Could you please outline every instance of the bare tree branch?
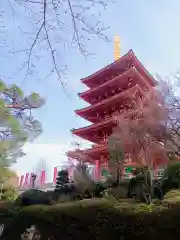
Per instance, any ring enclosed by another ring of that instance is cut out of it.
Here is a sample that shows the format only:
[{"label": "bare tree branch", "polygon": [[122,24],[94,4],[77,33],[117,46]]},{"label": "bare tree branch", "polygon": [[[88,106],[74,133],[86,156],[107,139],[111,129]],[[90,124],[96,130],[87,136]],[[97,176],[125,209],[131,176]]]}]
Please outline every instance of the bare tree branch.
[{"label": "bare tree branch", "polygon": [[[87,51],[87,42],[91,40],[96,36],[104,40],[108,40],[105,33],[108,28],[103,25],[100,20],[101,15],[98,8],[101,7],[103,11],[106,10],[107,4],[113,0],[34,0],[8,0],[9,8],[11,9],[14,19],[15,17],[18,21],[21,16],[26,20],[26,24],[20,22],[17,28],[21,33],[23,38],[27,40],[27,45],[23,49],[21,45],[17,47],[11,52],[14,54],[22,54],[24,60],[25,56],[26,58],[21,65],[26,66],[26,72],[22,84],[24,83],[28,76],[32,75],[33,71],[38,68],[36,61],[43,61],[49,54],[52,60],[52,64],[49,68],[51,74],[47,73],[46,75],[56,74],[57,78],[60,82],[62,87],[66,92],[66,85],[63,79],[64,75],[64,68],[65,64],[62,58],[58,59],[58,54],[61,53],[65,46],[70,47],[77,47],[84,57],[88,57],[91,53]],[[22,12],[22,16],[19,15],[19,9]],[[5,15],[0,18],[6,18]],[[18,70],[16,74],[20,74]]]}]

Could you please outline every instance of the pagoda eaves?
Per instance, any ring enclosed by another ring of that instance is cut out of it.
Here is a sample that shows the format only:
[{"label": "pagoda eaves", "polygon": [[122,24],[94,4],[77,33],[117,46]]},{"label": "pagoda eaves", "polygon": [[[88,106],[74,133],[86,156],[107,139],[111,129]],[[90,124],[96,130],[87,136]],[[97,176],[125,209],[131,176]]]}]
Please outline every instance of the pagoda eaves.
[{"label": "pagoda eaves", "polygon": [[[102,144],[100,145],[95,145],[91,148],[83,150],[80,150],[78,149],[74,151],[69,151],[67,154],[68,157],[73,158],[79,160],[80,155],[81,156],[84,156],[85,159],[83,160],[88,160],[88,162],[92,164],[94,163],[94,159],[99,159],[100,165],[102,166],[106,166],[108,161],[107,160],[109,154],[108,145],[106,144]],[[167,159],[157,154],[155,158],[154,165],[155,166],[159,165],[163,165],[167,164]],[[128,157],[126,155],[125,166],[136,166],[138,165],[137,162],[128,161]]]},{"label": "pagoda eaves", "polygon": [[[72,133],[80,137],[95,143],[99,143],[100,142],[112,133],[112,129],[116,126],[116,122],[114,117],[112,116],[110,116],[106,119],[102,119],[100,120],[96,123],[94,123],[88,126],[72,130]],[[130,97],[131,101],[135,98],[136,98],[141,95],[142,97],[143,92],[139,87],[138,85],[137,85],[132,88],[128,90],[126,91],[128,92],[123,92],[113,96],[111,99],[113,98],[112,104],[114,104],[116,98],[117,102],[117,104],[119,104],[121,96],[126,98],[129,97]],[[103,104],[103,106],[106,106],[106,104]],[[105,100],[103,101],[109,101],[107,100],[109,99]]]},{"label": "pagoda eaves", "polygon": [[119,109],[123,103],[123,101],[124,101],[128,99],[133,100],[134,97],[140,96],[144,93],[143,92],[139,86],[139,85],[136,84],[136,85],[130,88],[120,92],[112,96],[93,105],[91,105],[82,109],[76,110],[75,109],[75,113],[87,120],[94,123],[99,121],[101,120],[102,121],[106,114],[107,116],[109,110],[110,113],[112,109],[115,108]]},{"label": "pagoda eaves", "polygon": [[[87,157],[89,160],[90,163],[92,158],[93,159],[100,159],[100,156],[105,155],[103,156],[107,156],[108,152],[107,145],[103,144],[101,145],[95,145],[91,148],[83,150],[79,150],[79,149],[72,151],[70,151],[67,153],[68,157],[74,158],[78,160],[80,154],[81,155],[87,156]],[[93,160],[92,161],[93,164]]]},{"label": "pagoda eaves", "polygon": [[[123,91],[127,89],[128,89],[128,87],[136,85],[138,83],[139,86],[144,90],[150,89],[148,88],[152,86],[150,86],[146,79],[145,80],[135,67],[128,68],[125,72],[102,84],[97,87],[78,94],[82,99],[90,103],[91,104],[93,104],[102,98],[107,98],[111,96],[113,92]],[[98,100],[97,98],[98,95]]]},{"label": "pagoda eaves", "polygon": [[[116,125],[115,119],[111,118],[105,120],[102,122],[101,122],[87,126],[82,128],[76,129],[71,130],[73,134],[74,134],[82,138],[94,143],[100,143],[105,138],[104,133],[107,134],[111,134],[112,130],[112,127]],[[102,136],[99,134],[103,133],[103,135]],[[99,137],[96,136],[99,135]]]},{"label": "pagoda eaves", "polygon": [[112,76],[111,73],[114,72],[118,74],[120,74],[125,71],[127,63],[127,60],[130,60],[130,64],[132,64],[136,67],[143,77],[147,78],[147,80],[149,83],[149,84],[154,86],[156,85],[156,81],[155,80],[150,73],[146,70],[142,64],[138,59],[132,50],[131,49],[128,53],[123,56],[118,60],[108,65],[104,68],[89,76],[80,80],[87,86],[91,88],[94,88],[100,85],[102,80],[107,78],[107,80],[111,79]]}]

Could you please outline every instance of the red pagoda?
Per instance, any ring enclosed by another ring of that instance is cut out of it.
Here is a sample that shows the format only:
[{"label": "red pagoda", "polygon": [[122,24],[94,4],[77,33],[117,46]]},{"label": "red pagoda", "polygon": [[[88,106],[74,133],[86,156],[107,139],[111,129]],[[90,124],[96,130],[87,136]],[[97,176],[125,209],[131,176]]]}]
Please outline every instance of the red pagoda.
[{"label": "red pagoda", "polygon": [[[113,115],[122,111],[125,106],[132,95],[140,94],[141,93],[156,85],[156,81],[144,67],[135,55],[132,50],[120,58],[120,50],[118,46],[119,42],[118,38],[116,36],[115,47],[115,61],[109,65],[95,73],[81,80],[90,89],[77,95],[90,104],[89,106],[79,110],[75,110],[76,114],[92,123],[91,125],[77,129],[73,129],[72,133],[80,137],[93,143],[92,148],[81,150],[78,149],[67,153],[68,158],[83,160],[95,165],[95,179],[99,180],[103,173],[101,172],[108,168],[108,154],[107,138],[112,133],[112,129],[114,128],[116,123],[114,120]],[[127,159],[126,164],[128,166],[133,164],[130,159]]]}]

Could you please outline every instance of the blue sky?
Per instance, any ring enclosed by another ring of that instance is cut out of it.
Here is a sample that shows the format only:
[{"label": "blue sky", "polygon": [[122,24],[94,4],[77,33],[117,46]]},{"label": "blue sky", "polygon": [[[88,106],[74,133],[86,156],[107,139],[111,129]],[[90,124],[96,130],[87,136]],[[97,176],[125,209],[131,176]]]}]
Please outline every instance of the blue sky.
[{"label": "blue sky", "polygon": [[[42,122],[44,130],[43,134],[32,144],[28,144],[25,148],[27,156],[19,161],[14,167],[17,172],[22,173],[26,171],[30,171],[38,165],[39,159],[45,159],[45,165],[49,172],[49,179],[52,175],[52,167],[59,164],[66,159],[63,153],[72,146],[69,145],[75,138],[70,134],[70,129],[79,127],[88,123],[74,115],[74,109],[84,107],[84,102],[77,97],[77,93],[86,89],[80,82],[80,78],[85,77],[113,61],[113,43],[106,42],[94,37],[94,39],[88,42],[87,47],[89,51],[96,55],[85,59],[76,49],[64,49],[61,53],[59,60],[63,65],[67,64],[68,68],[67,76],[68,84],[68,91],[71,96],[71,101],[67,98],[55,76],[51,75],[46,81],[42,80],[49,68],[49,59],[46,59],[38,64],[39,70],[39,78],[29,77],[22,86],[26,93],[37,91],[46,99],[46,103],[44,107],[33,114]],[[169,76],[180,67],[179,56],[180,58],[180,49],[179,45],[180,39],[180,15],[179,17],[180,2],[176,0],[171,1],[167,0],[153,0],[149,1],[139,0],[117,0],[117,3],[109,4],[106,11],[101,13],[101,21],[110,27],[106,32],[109,38],[113,40],[115,33],[119,33],[121,40],[121,54],[126,53],[131,47],[145,67],[154,75],[158,73],[163,76]],[[22,83],[23,73],[20,73],[11,79],[12,74],[19,68],[23,60],[20,55],[9,56],[7,48],[0,48],[0,58],[1,70],[0,75],[2,79],[9,83],[14,82],[18,84]],[[10,10],[4,0],[2,3],[2,9],[6,10],[6,16],[8,20],[8,24],[6,34],[6,39],[9,45],[13,44],[18,46],[26,43],[15,27],[19,23],[26,27],[26,25],[23,21],[22,17],[16,20],[12,19]]]}]

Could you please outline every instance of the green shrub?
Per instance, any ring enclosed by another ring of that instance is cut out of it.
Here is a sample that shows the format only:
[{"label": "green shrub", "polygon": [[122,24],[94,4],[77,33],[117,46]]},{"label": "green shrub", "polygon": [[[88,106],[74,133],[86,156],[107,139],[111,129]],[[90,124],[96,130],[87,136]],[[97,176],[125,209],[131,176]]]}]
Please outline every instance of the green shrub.
[{"label": "green shrub", "polygon": [[11,207],[13,203],[10,201],[0,201],[0,220],[4,215],[5,217],[8,216],[9,210]]},{"label": "green shrub", "polygon": [[24,192],[20,195],[19,196],[16,200],[15,203],[17,205],[23,205],[25,206],[37,204],[50,204],[50,200],[49,193],[47,193],[43,191],[35,189],[31,189],[29,190],[28,190]]},{"label": "green shrub", "polygon": [[18,197],[18,193],[16,189],[12,188],[9,188],[5,191],[4,192],[2,198],[4,200],[9,201],[13,201],[17,199]]},{"label": "green shrub", "polygon": [[42,239],[45,240],[51,237],[55,237],[50,239],[61,239],[65,240],[74,239],[92,239],[105,240],[113,238],[116,239],[145,239],[149,240],[160,239],[178,239],[180,232],[180,202],[173,205],[166,206],[158,206],[151,204],[147,205],[142,203],[136,204],[132,201],[123,201],[117,205],[117,202],[107,200],[102,198],[103,199],[88,199],[75,202],[71,202],[50,206],[31,206],[23,208],[22,210],[14,214],[14,218],[11,224],[8,228],[5,228],[4,234],[4,239],[14,239],[12,240],[20,239],[20,235],[24,232],[26,228],[32,225],[36,225],[36,226],[42,234]]},{"label": "green shrub", "polygon": [[172,190],[168,192],[167,192],[164,197],[164,199],[175,198],[180,197],[180,190]]},{"label": "green shrub", "polygon": [[177,189],[180,188],[180,162],[176,161],[178,162],[170,162],[166,168],[164,172],[164,176],[162,180],[162,185],[163,193],[165,194],[169,191],[173,189]]},{"label": "green shrub", "polygon": [[162,205],[166,207],[170,208],[175,205],[180,204],[180,191],[178,190],[172,190],[170,191],[165,195],[163,200],[162,201]]},{"label": "green shrub", "polygon": [[127,198],[128,192],[128,188],[127,190],[126,186],[117,186],[116,188],[112,188],[111,191],[112,196],[113,196],[118,199],[125,198]]}]

